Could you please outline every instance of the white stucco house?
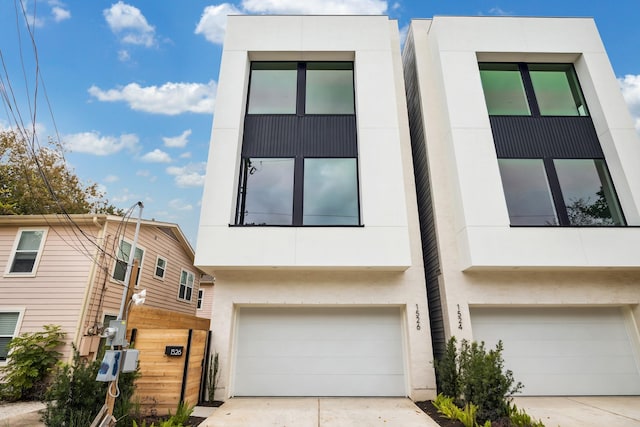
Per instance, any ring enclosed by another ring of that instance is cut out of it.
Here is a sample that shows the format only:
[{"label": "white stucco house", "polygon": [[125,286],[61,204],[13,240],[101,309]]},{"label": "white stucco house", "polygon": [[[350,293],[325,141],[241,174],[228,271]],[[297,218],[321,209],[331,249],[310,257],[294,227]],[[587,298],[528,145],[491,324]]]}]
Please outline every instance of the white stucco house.
[{"label": "white stucco house", "polygon": [[640,143],[593,19],[585,18],[436,17],[412,22],[403,54],[420,213],[435,354],[441,355],[448,337],[484,341],[491,346],[503,340],[505,364],[524,385],[524,395],[640,395]]},{"label": "white stucco house", "polygon": [[216,399],[238,396],[408,396],[420,400],[435,397],[435,383],[422,254],[401,57],[398,23],[383,16],[229,16],[223,50],[195,260],[197,267],[215,277],[215,296],[212,310],[213,350],[219,354],[221,375]]}]

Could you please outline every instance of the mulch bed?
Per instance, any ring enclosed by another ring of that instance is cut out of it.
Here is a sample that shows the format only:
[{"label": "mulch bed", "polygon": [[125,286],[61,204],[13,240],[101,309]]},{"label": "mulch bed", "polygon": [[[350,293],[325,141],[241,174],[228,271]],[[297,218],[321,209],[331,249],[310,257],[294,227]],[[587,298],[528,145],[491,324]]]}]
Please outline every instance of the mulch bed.
[{"label": "mulch bed", "polygon": [[440,414],[431,401],[421,401],[415,403],[419,408],[433,419],[439,426],[444,427],[464,427],[464,424],[458,420],[454,420],[446,418]]}]

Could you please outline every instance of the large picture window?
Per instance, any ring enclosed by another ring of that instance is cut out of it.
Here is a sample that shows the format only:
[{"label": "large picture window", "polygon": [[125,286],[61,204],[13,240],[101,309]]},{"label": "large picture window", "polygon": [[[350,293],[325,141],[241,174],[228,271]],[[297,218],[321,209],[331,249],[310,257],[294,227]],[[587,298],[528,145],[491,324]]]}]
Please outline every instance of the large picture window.
[{"label": "large picture window", "polygon": [[352,62],[253,62],[252,66],[247,108],[235,224],[239,225],[314,226],[355,226],[360,225],[356,142],[355,133],[355,104]]},{"label": "large picture window", "polygon": [[572,64],[536,64],[514,63],[479,63],[479,69],[486,103],[490,115],[519,116],[537,115],[542,116],[588,116],[588,110]]},{"label": "large picture window", "polygon": [[499,159],[500,171],[511,225],[533,225],[550,226],[554,225],[573,226],[607,226],[626,225],[604,161],[600,159]]}]

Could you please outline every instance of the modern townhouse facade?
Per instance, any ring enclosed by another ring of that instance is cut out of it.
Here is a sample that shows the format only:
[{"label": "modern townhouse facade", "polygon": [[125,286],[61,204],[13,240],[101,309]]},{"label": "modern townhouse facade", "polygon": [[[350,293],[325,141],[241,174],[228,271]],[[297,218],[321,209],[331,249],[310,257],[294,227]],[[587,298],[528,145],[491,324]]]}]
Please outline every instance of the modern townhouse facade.
[{"label": "modern townhouse facade", "polygon": [[216,399],[235,396],[408,396],[418,400],[435,397],[435,382],[420,237],[397,22],[382,16],[229,16],[224,42],[201,215],[195,264],[216,279],[211,321],[213,333],[212,351],[219,354],[221,374]]},{"label": "modern townhouse facade", "polygon": [[412,21],[403,54],[415,169],[435,355],[442,355],[448,337],[486,342],[490,347],[503,340],[505,364],[524,385],[524,395],[640,395],[640,154],[640,143],[594,22],[591,18],[440,17]]}]

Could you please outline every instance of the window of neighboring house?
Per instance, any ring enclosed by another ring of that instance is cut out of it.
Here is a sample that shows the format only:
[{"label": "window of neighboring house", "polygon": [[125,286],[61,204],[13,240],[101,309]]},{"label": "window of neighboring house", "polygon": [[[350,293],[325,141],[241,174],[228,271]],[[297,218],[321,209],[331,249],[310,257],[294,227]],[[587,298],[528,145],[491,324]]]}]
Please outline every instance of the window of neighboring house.
[{"label": "window of neighboring house", "polygon": [[197,308],[198,310],[202,309],[204,293],[204,290],[199,288],[198,293]]},{"label": "window of neighboring house", "polygon": [[12,275],[34,275],[36,271],[42,252],[47,233],[46,229],[20,229],[15,240],[11,259],[9,260],[7,274]]},{"label": "window of neighboring house", "polygon": [[178,299],[185,301],[191,301],[193,288],[194,284],[194,278],[195,278],[194,274],[185,270],[181,270]]},{"label": "window of neighboring house", "polygon": [[[107,338],[105,337],[101,337],[96,355],[97,355],[96,359],[99,360],[102,358],[106,349],[106,344]],[[105,328],[109,327],[111,321],[117,319],[117,315],[111,315],[107,314],[104,316],[103,323],[103,328]]]},{"label": "window of neighboring house", "polygon": [[[251,75],[246,119],[252,118],[250,125],[256,123],[275,129],[266,143],[251,128],[245,131],[236,217],[236,225],[360,225],[359,207],[357,153],[355,135],[355,104],[352,62],[252,62]],[[256,132],[262,136],[266,132]]]},{"label": "window of neighboring house", "polygon": [[0,311],[0,362],[6,361],[8,354],[8,345],[12,338],[16,335],[18,322],[21,313],[13,311]]},{"label": "window of neighboring house", "polygon": [[479,69],[486,103],[490,115],[579,116],[588,116],[588,110],[572,64],[535,64],[513,63],[479,63]]},{"label": "window of neighboring house", "polygon": [[499,159],[499,166],[511,225],[539,225],[588,226],[625,225],[624,219],[607,170],[603,159]]},{"label": "window of neighboring house", "polygon": [[[125,280],[127,265],[129,260],[132,244],[122,239],[116,254],[117,259],[114,267],[113,278],[122,282]],[[135,282],[136,287],[139,282],[140,273],[142,269],[144,253],[144,249],[136,246],[134,259],[137,259],[139,263],[139,267]]]},{"label": "window of neighboring house", "polygon": [[166,259],[162,258],[163,257],[158,256],[156,262],[154,277],[161,279],[164,279],[167,263]]}]

